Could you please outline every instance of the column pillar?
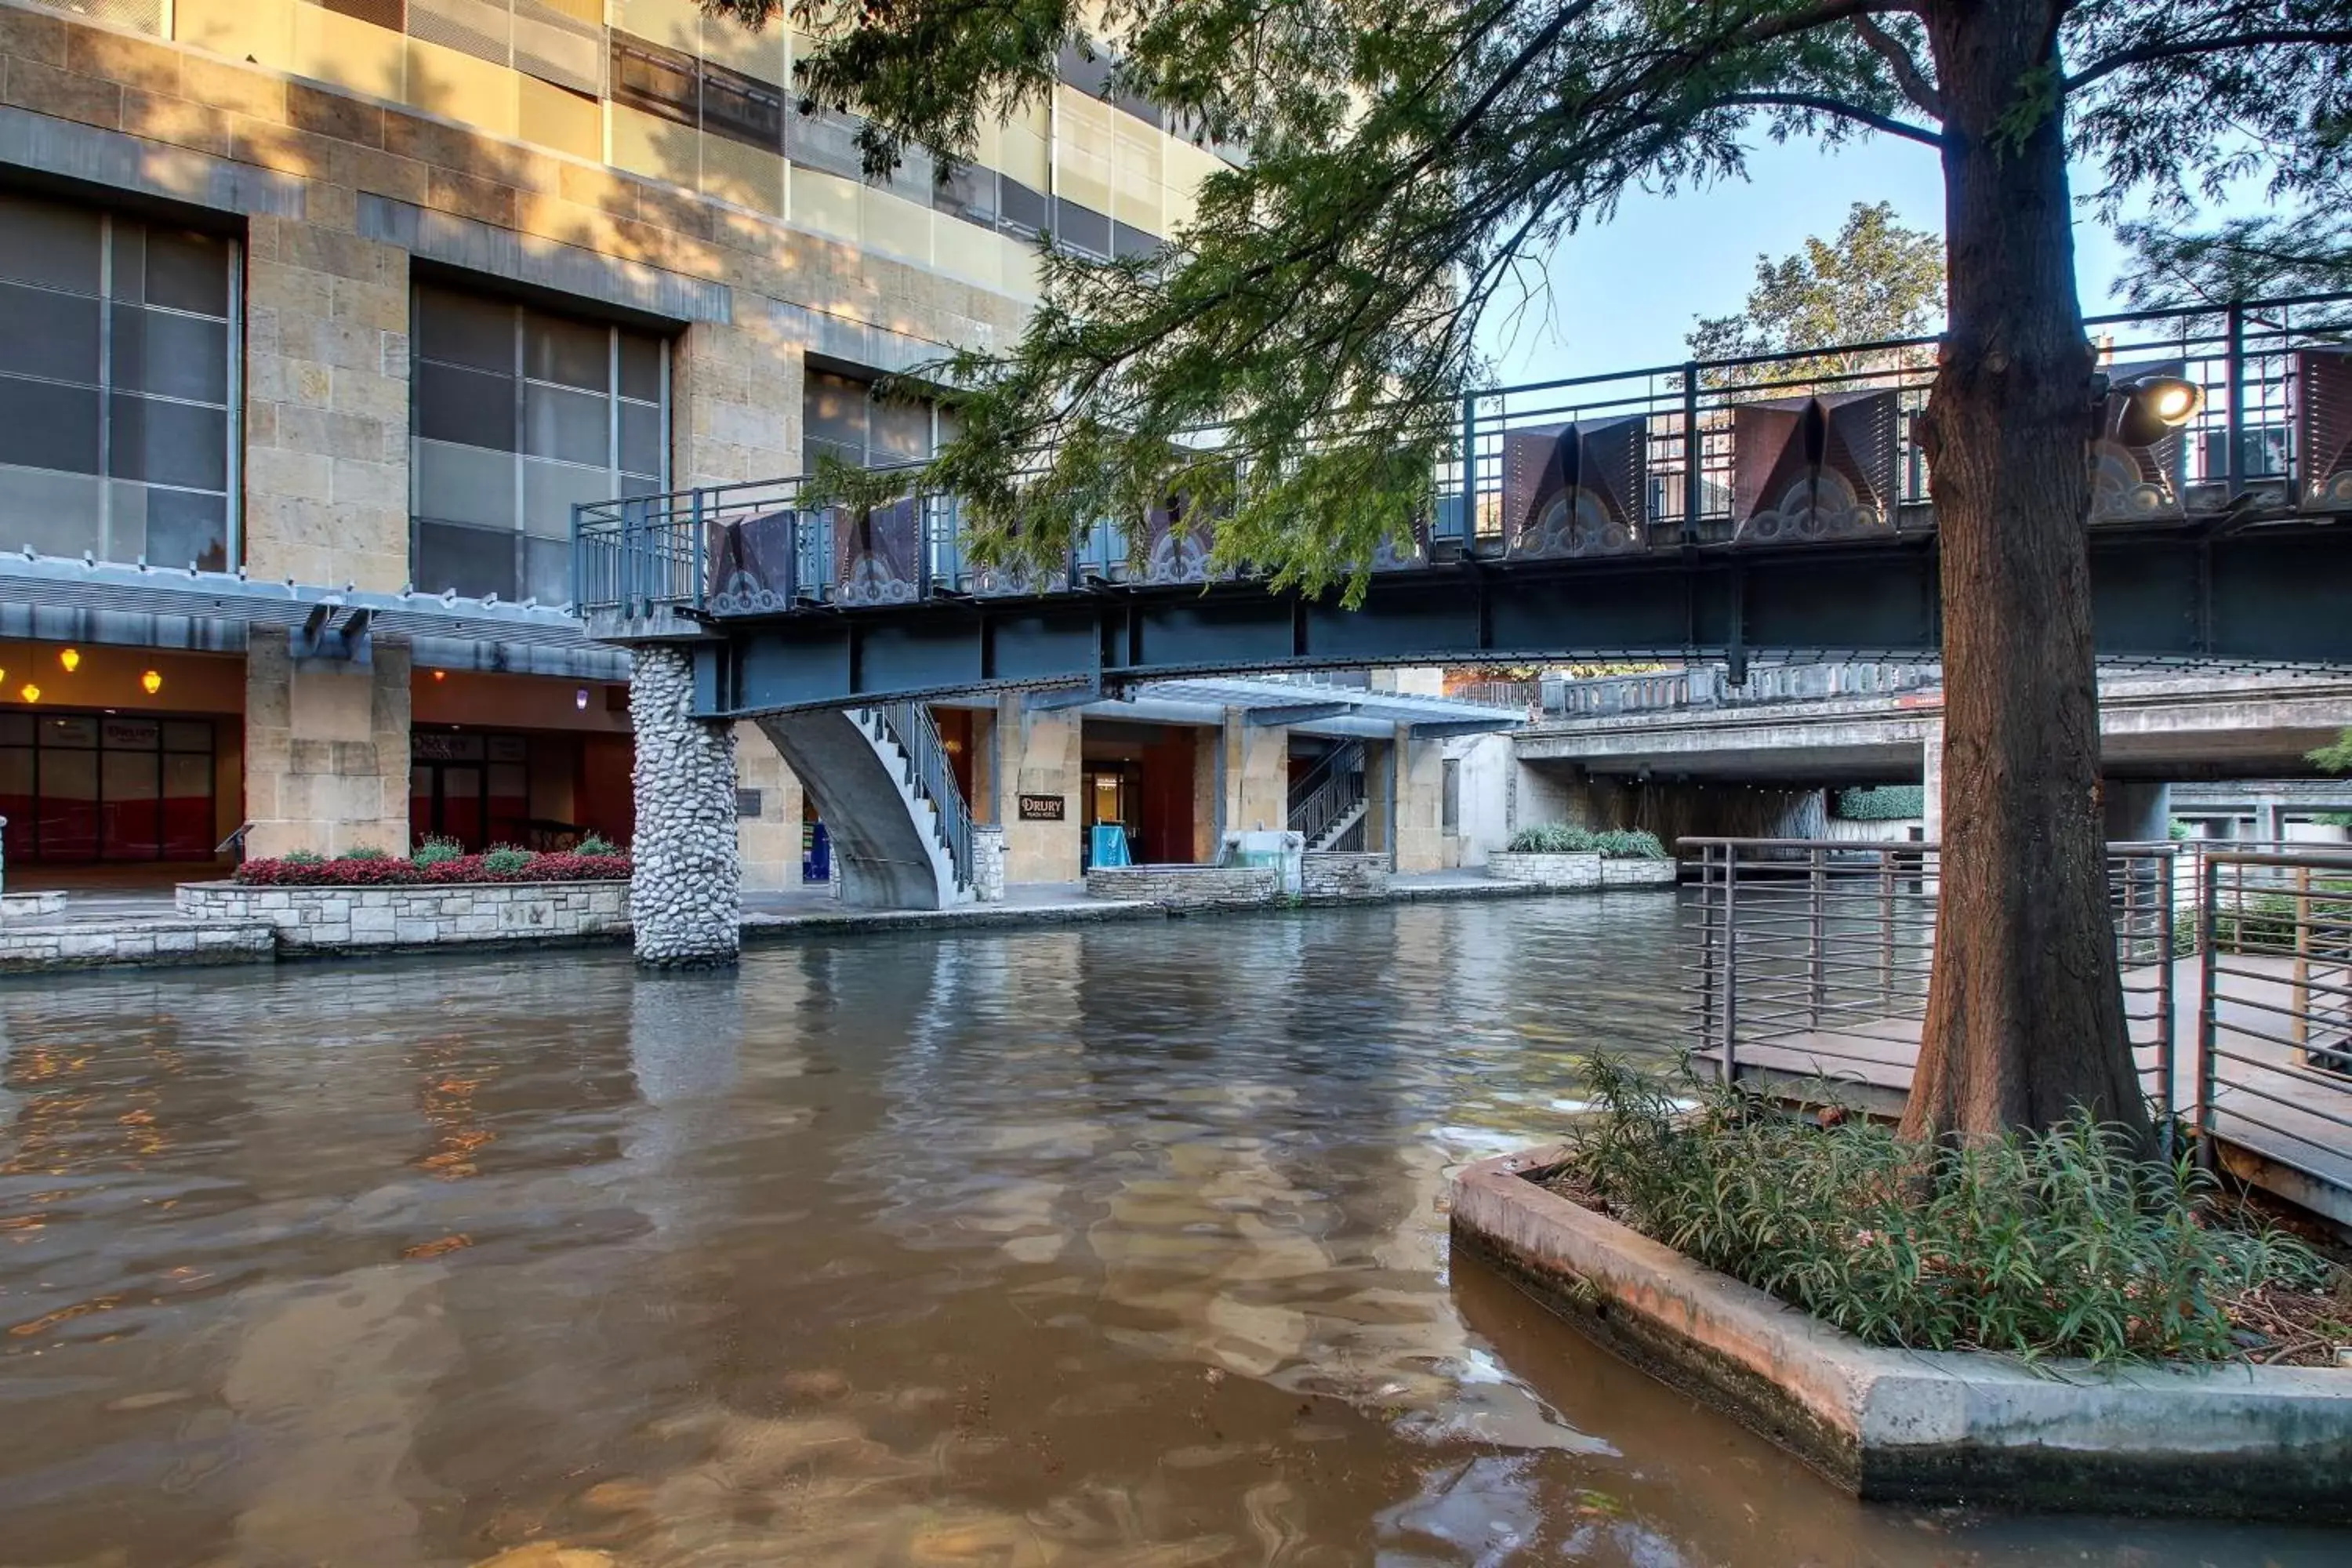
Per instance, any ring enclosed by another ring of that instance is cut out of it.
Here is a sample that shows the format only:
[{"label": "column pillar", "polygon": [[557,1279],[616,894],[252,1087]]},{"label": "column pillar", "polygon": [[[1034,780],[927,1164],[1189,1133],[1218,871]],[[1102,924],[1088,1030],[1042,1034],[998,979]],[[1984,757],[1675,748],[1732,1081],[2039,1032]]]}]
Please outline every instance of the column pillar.
[{"label": "column pillar", "polygon": [[2257,848],[2270,848],[2284,839],[2284,810],[2282,802],[2277,797],[2268,797],[2256,801],[2253,837]]},{"label": "column pillar", "polygon": [[633,647],[630,710],[636,742],[633,781],[636,816],[630,904],[638,962],[660,967],[724,964],[735,961],[740,949],[740,863],[737,838],[734,727],[692,718],[693,665],[688,650],[674,644]]},{"label": "column pillar", "polygon": [[1444,869],[1443,819],[1443,743],[1437,741],[1415,739],[1408,724],[1398,724],[1394,732],[1395,782],[1393,869],[1400,874],[1425,873]]},{"label": "column pillar", "polygon": [[1938,718],[1923,741],[1923,818],[1922,837],[1928,842],[1937,842],[1941,838],[1943,820],[1943,768],[1944,741],[1942,721]]},{"label": "column pillar", "polygon": [[244,753],[245,818],[250,825],[245,847],[248,858],[274,858],[299,850],[332,857],[362,847],[402,855],[411,847],[408,818],[411,696],[411,652],[404,638],[380,635],[370,637],[367,660],[291,658],[288,628],[257,624],[248,629]]},{"label": "column pillar", "polygon": [[2163,843],[2168,838],[2170,823],[2169,784],[2162,782],[2105,780],[2101,787],[2105,837],[2111,843]]}]

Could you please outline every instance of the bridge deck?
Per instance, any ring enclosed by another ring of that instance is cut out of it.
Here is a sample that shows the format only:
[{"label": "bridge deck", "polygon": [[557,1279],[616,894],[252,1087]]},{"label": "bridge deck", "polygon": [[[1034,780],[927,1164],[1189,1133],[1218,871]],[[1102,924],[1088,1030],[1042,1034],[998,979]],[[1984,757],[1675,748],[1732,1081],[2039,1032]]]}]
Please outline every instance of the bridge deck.
[{"label": "bridge deck", "polygon": [[[2352,971],[2340,964],[2311,965],[2301,1006],[2289,957],[2227,958],[2217,999],[2212,1128],[2221,1145],[2241,1174],[2341,1222],[2352,1225],[2352,1073],[2314,1066],[2305,1058],[2322,1051],[2346,1061],[2352,1042],[2340,995],[2332,996],[2334,1017],[2323,1020],[2300,1043],[2288,1037],[2290,1014],[2312,1011],[2307,996],[2352,989]],[[1860,1017],[1737,1045],[1735,1076],[1804,1100],[1824,1078],[1872,1114],[1897,1114],[1911,1086],[1923,1027],[1919,1016]],[[2178,1048],[2169,1100],[2177,1113],[2194,1121],[2197,1106],[2200,957],[2175,960],[2172,1037]],[[2126,972],[2126,1002],[2136,1039],[2135,1061],[2152,1092],[2161,1080],[2164,1060],[2149,1025],[2158,1015],[2159,970],[2151,964]],[[1718,1047],[1696,1053],[1703,1060],[1720,1061]]]}]

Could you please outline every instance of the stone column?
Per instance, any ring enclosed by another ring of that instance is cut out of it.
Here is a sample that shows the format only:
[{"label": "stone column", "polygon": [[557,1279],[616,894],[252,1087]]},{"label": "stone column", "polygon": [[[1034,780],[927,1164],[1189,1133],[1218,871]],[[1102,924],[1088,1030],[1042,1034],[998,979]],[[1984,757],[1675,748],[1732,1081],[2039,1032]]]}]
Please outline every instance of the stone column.
[{"label": "stone column", "polygon": [[[1029,711],[1017,693],[1001,699],[995,728],[1000,823],[1005,829],[1006,879],[1012,883],[1073,882],[1080,879],[1082,752],[1082,717],[1076,710]],[[1063,805],[1061,821],[1024,820],[1018,802],[1021,796],[1059,796]]]},{"label": "stone column", "polygon": [[1244,709],[1230,706],[1223,712],[1222,741],[1225,752],[1224,770],[1223,832],[1281,831],[1288,827],[1287,786],[1288,731],[1286,727],[1251,725]]},{"label": "stone column", "polygon": [[1437,741],[1414,739],[1408,724],[1397,725],[1392,752],[1396,759],[1393,869],[1400,874],[1425,873],[1444,869],[1443,819],[1443,744]]},{"label": "stone column", "polygon": [[360,847],[403,854],[409,848],[410,650],[404,639],[380,635],[370,637],[367,661],[291,658],[288,627],[256,624],[248,629],[243,765],[248,858],[276,858],[299,849],[332,857]]},{"label": "stone column", "polygon": [[661,967],[719,965],[735,961],[740,949],[740,867],[737,838],[734,726],[692,718],[693,666],[688,649],[670,644],[633,647],[630,705],[635,741],[634,784],[635,816],[631,904],[636,957],[643,963]]},{"label": "stone column", "polygon": [[975,901],[982,903],[1003,902],[1005,896],[1005,827],[992,824],[975,824],[972,829],[972,884]]},{"label": "stone column", "polygon": [[2101,788],[2105,835],[2109,843],[2163,843],[2169,838],[2169,784],[2141,781],[2105,780]]}]

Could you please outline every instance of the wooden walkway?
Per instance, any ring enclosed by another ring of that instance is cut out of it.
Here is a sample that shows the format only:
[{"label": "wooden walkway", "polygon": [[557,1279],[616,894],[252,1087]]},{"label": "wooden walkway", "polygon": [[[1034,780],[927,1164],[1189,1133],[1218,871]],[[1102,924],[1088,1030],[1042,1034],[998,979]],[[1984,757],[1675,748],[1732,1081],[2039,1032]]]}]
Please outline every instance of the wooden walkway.
[{"label": "wooden walkway", "polygon": [[[2212,1126],[2223,1155],[2240,1174],[2339,1222],[2352,1226],[2352,1073],[2340,1068],[2352,1058],[2352,973],[2343,964],[2312,964],[2305,988],[2295,985],[2292,958],[2228,956],[2218,978]],[[1828,1013],[1818,1026],[1738,1041],[1737,1077],[1801,1099],[1819,1098],[1821,1079],[1871,1114],[1898,1115],[1911,1085],[1923,1025],[1917,1016],[1874,1016],[1856,1010]],[[2202,957],[2189,956],[2172,963],[2174,1069],[2169,1099],[2177,1113],[2195,1120]],[[2161,1088],[2160,969],[2151,964],[2126,971],[2126,1007],[2142,1079],[2152,1096]],[[2315,1016],[2296,1039],[2296,1014]],[[1720,1061],[1719,1047],[1697,1053],[1705,1060]]]}]

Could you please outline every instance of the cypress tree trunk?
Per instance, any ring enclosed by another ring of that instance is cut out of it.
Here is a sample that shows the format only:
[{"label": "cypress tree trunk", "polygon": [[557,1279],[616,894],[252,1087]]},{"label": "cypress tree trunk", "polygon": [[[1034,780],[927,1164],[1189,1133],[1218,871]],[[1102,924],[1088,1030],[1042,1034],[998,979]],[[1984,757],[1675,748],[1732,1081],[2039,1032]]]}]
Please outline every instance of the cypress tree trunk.
[{"label": "cypress tree trunk", "polygon": [[1943,847],[1936,952],[1921,1056],[1903,1126],[1906,1133],[1975,1139],[2062,1121],[2078,1105],[2128,1127],[2146,1147],[2151,1131],[2130,1058],[2107,892],[2101,819],[2096,687],[2085,538],[2092,362],[2076,298],[2063,126],[2054,104],[2023,134],[2000,130],[2040,72],[2056,70],[2054,0],[1949,0],[1925,8],[1944,104],[1949,335],[1930,398],[1926,438],[1940,536],[1945,690]]}]

